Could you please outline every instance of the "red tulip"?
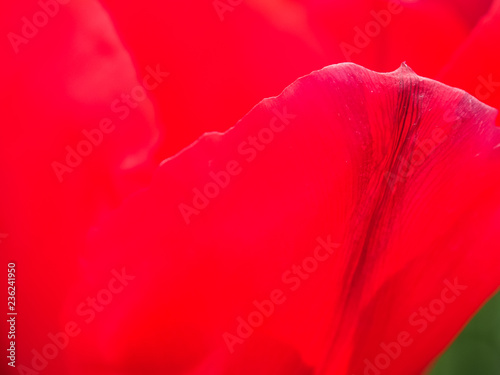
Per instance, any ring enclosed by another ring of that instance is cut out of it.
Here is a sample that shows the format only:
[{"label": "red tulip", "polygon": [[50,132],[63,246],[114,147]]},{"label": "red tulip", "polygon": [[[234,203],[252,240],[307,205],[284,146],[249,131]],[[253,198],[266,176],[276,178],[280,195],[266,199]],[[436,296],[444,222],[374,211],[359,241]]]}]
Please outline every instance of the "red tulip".
[{"label": "red tulip", "polygon": [[[250,108],[263,98],[275,95],[296,78],[327,65],[350,60],[377,71],[391,71],[404,60],[420,74],[463,89],[492,107],[499,108],[500,66],[497,52],[499,1],[315,1],[227,0],[189,3],[150,1],[142,2],[39,0],[6,4],[0,17],[2,34],[0,175],[4,183],[0,203],[0,244],[3,264],[17,263],[16,373],[204,373],[308,373],[322,369],[330,373],[376,373],[388,355],[391,364],[384,373],[409,373],[422,369],[439,353],[498,285],[494,230],[498,200],[494,187],[496,134],[493,110],[458,91],[428,80],[421,81],[405,68],[383,76],[347,64],[329,68],[298,81],[279,97]],[[422,100],[403,96],[394,83],[412,81],[421,89]],[[399,120],[413,102],[415,125]],[[311,269],[315,258],[318,270],[300,275],[294,265]],[[261,315],[265,318],[258,330],[247,321]],[[204,132],[224,131],[239,123],[225,135],[210,133],[189,147]],[[419,308],[443,312],[428,319]],[[237,330],[254,332],[242,342]],[[154,174],[159,161],[170,157]]]},{"label": "red tulip", "polygon": [[[209,133],[187,149],[162,164],[149,189],[132,198],[116,212],[92,240],[84,280],[68,305],[67,320],[78,322],[83,333],[74,346],[74,374],[131,374],[139,369],[151,374],[327,374],[420,373],[439,354],[474,312],[499,286],[499,239],[492,229],[499,218],[498,174],[500,133],[494,126],[496,111],[463,92],[415,75],[406,65],[391,74],[378,74],[352,64],[343,64],[323,69],[297,81],[276,98],[264,100],[226,134]],[[115,294],[110,286],[121,282],[122,287]]]}]

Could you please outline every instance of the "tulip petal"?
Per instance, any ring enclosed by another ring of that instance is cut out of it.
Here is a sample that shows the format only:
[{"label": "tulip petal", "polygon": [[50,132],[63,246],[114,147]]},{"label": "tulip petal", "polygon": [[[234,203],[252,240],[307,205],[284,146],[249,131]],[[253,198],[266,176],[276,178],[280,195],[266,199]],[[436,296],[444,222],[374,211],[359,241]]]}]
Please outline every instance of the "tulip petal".
[{"label": "tulip petal", "polygon": [[300,373],[361,374],[374,365],[387,374],[419,373],[438,355],[479,307],[500,286],[498,239],[494,228],[500,217],[498,183],[500,132],[493,126],[496,112],[464,92],[418,76],[405,65],[393,73],[379,74],[353,64],[339,64],[322,69],[296,81],[277,97],[262,101],[225,134],[210,133],[161,165],[149,189],[130,198],[92,238],[82,280],[68,302],[68,319],[76,319],[73,307],[90,295],[97,295],[119,269],[131,279],[85,330],[74,353],[74,373],[131,374],[146,365],[148,374],[246,373],[245,368],[258,369],[258,373],[290,374],[290,365]]},{"label": "tulip petal", "polygon": [[500,53],[497,48],[492,47],[500,44],[500,31],[498,27],[500,20],[500,1],[494,1],[489,11],[477,25],[473,31],[439,74],[438,79],[443,82],[463,89],[480,100],[500,110]]},{"label": "tulip petal", "polygon": [[[350,61],[372,69],[384,71],[395,69],[403,60],[424,75],[433,78],[466,38],[470,30],[466,20],[461,17],[456,3],[453,5],[445,0],[439,1],[356,0],[347,2],[337,1],[303,1],[318,39],[323,42],[327,51],[331,51],[333,56],[340,56],[341,59],[334,62]],[[469,8],[480,8],[478,4]],[[469,15],[475,12],[470,9]]]},{"label": "tulip petal", "polygon": [[[47,334],[57,332],[59,315],[70,283],[76,275],[79,254],[90,227],[131,193],[148,184],[155,167],[151,155],[158,136],[152,103],[146,96],[124,115],[122,97],[135,88],[140,90],[140,83],[130,57],[121,43],[107,15],[98,2],[36,1],[9,3],[0,15],[2,34],[7,37],[1,47],[2,58],[0,104],[1,108],[0,149],[2,192],[0,196],[0,232],[9,234],[7,240],[2,242],[1,257],[4,265],[11,261],[17,262],[18,271],[19,307],[22,323],[18,324],[17,363],[21,374],[21,365],[31,366],[34,350],[41,353],[45,345],[50,344]],[[64,373],[64,354],[45,364],[50,373]],[[120,112],[112,111],[119,102]]]}]

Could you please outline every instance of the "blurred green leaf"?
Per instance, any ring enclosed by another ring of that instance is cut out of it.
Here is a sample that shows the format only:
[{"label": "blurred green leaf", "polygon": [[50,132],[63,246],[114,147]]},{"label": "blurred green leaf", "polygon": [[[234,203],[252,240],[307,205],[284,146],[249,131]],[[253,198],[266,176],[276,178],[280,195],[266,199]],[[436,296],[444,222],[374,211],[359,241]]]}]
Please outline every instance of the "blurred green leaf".
[{"label": "blurred green leaf", "polygon": [[446,352],[439,358],[429,375],[500,375],[500,291],[480,310]]}]

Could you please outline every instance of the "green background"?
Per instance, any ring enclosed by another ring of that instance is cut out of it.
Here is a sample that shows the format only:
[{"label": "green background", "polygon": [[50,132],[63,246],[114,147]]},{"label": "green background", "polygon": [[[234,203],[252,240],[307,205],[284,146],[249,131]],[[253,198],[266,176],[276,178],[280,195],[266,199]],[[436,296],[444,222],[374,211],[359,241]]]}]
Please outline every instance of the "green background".
[{"label": "green background", "polygon": [[500,291],[481,309],[447,350],[438,360],[429,374],[432,375],[500,375]]}]

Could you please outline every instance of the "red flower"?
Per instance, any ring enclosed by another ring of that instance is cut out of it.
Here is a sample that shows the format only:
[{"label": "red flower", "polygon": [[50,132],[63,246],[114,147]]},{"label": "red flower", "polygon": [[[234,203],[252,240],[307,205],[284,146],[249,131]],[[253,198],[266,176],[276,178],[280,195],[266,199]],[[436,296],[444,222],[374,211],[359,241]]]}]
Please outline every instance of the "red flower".
[{"label": "red flower", "polygon": [[[439,352],[499,283],[491,271],[497,265],[492,227],[496,217],[494,133],[491,110],[458,92],[405,72],[377,75],[349,65],[329,68],[300,81],[278,99],[270,99],[254,109],[229,134],[210,134],[161,166],[150,183],[158,162],[185,148],[206,131],[227,131],[262,98],[276,95],[293,80],[329,64],[350,60],[378,71],[391,71],[405,59],[418,73],[464,89],[487,104],[499,109],[500,63],[497,49],[499,2],[431,1],[396,2],[386,1],[288,1],[138,2],[94,1],[44,0],[6,4],[0,17],[3,32],[1,81],[2,125],[0,132],[0,175],[4,183],[0,203],[0,244],[4,262],[18,262],[18,307],[23,320],[17,326],[17,372],[66,374],[65,360],[69,346],[84,348],[72,361],[72,370],[86,362],[83,370],[178,373],[194,368],[205,374],[220,365],[229,373],[288,373],[335,365],[338,373],[376,364],[382,341],[391,350],[412,338],[411,349],[402,350],[386,372],[420,369]],[[254,334],[240,344],[236,329],[265,300],[278,301],[287,298]],[[394,82],[415,82],[424,98],[398,102]],[[306,281],[290,267],[330,254]],[[101,266],[87,262],[83,244],[94,226],[101,229],[87,248],[100,252]],[[420,313],[420,307],[437,310],[443,303],[451,324],[434,323]],[[94,294],[74,295],[57,325],[71,283],[78,282],[82,294],[95,284]],[[400,336],[410,314],[418,313],[411,328],[430,326],[406,339]],[[144,317],[153,331],[148,345],[137,322]],[[422,117],[387,118],[398,109]],[[114,299],[102,314],[89,297],[104,302]],[[131,267],[138,252],[144,255],[142,271]],[[421,272],[434,277],[420,281],[408,297],[410,284],[422,279]],[[312,340],[310,334],[322,329],[330,336]],[[315,306],[325,316],[304,315]],[[379,323],[368,329],[364,314]],[[340,124],[336,113],[344,113],[349,121]],[[149,185],[149,190],[122,202]],[[402,321],[387,322],[389,313]],[[229,355],[223,340],[236,351]],[[359,87],[373,85],[373,94]],[[389,306],[382,313],[374,303]],[[288,293],[270,295],[275,288]],[[300,290],[289,292],[300,280]],[[148,357],[148,368],[140,360]]]},{"label": "red flower", "polygon": [[[391,74],[377,74],[349,63],[326,68],[294,83],[276,98],[263,101],[226,134],[208,134],[160,167],[150,188],[129,200],[94,237],[85,273],[88,277],[69,304],[69,320],[81,321],[84,339],[75,350],[75,373],[133,373],[137,368],[152,374],[313,374],[420,373],[447,344],[475,311],[499,286],[499,239],[492,229],[499,217],[498,173],[500,133],[494,126],[495,111],[462,92],[418,76],[405,66]],[[117,270],[128,277],[118,293],[103,292],[116,276]]]}]

